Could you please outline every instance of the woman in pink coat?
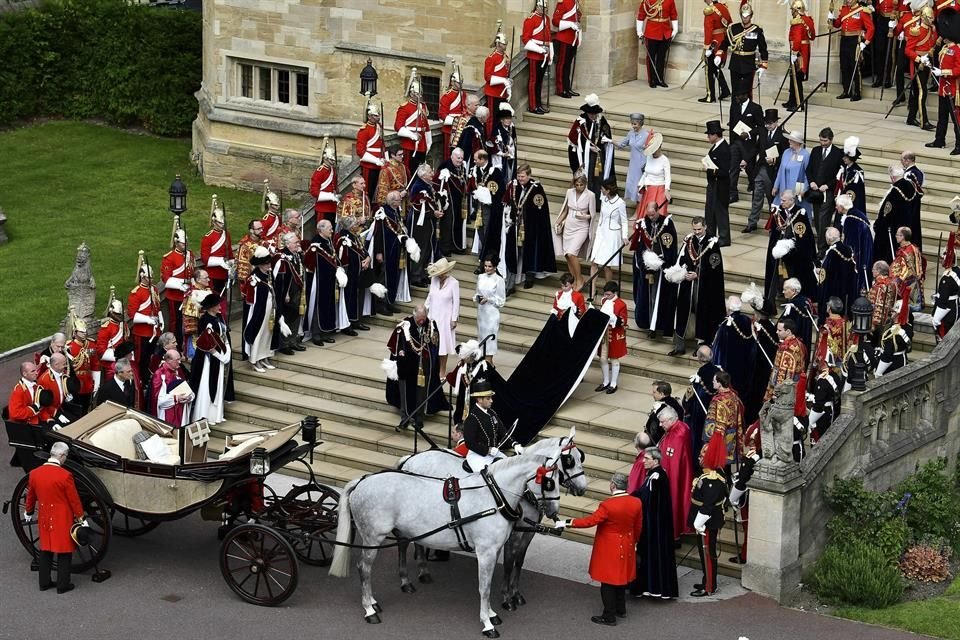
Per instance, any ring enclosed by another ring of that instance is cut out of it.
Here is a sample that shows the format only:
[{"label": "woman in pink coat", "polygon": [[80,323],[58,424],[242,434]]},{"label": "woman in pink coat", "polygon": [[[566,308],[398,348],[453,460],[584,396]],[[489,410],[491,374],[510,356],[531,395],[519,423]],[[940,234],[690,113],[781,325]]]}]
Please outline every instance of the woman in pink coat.
[{"label": "woman in pink coat", "polygon": [[427,272],[431,279],[431,283],[425,304],[430,320],[436,323],[439,333],[439,374],[442,379],[446,374],[447,355],[455,352],[456,344],[456,330],[459,313],[460,301],[459,284],[457,280],[449,275],[457,261],[449,261],[445,258],[441,258],[427,267]]}]

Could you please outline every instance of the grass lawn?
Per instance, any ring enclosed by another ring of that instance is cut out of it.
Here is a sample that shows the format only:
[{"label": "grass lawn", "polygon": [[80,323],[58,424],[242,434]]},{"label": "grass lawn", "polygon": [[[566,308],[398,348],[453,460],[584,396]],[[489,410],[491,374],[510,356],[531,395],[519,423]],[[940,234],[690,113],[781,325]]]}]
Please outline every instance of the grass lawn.
[{"label": "grass lawn", "polygon": [[903,629],[912,632],[954,640],[960,640],[960,578],[956,578],[943,596],[926,600],[906,602],[883,609],[868,609],[856,607],[837,609],[835,613],[840,616],[864,622]]},{"label": "grass lawn", "polygon": [[126,306],[126,296],[135,285],[137,250],[144,249],[159,278],[160,259],[169,249],[172,217],[168,210],[168,188],[176,173],[181,173],[188,187],[188,212],[181,217],[187,231],[190,249],[199,254],[199,241],[209,228],[210,195],[217,193],[226,205],[228,226],[235,242],[243,235],[247,221],[259,212],[261,194],[209,187],[194,175],[189,159],[190,141],[158,138],[86,123],[54,121],[0,133],[0,203],[9,217],[6,228],[11,241],[0,247],[0,352],[53,334],[68,310],[64,281],[71,275],[77,247],[84,241],[90,246],[93,272],[97,287],[97,314],[105,308],[111,284]]}]

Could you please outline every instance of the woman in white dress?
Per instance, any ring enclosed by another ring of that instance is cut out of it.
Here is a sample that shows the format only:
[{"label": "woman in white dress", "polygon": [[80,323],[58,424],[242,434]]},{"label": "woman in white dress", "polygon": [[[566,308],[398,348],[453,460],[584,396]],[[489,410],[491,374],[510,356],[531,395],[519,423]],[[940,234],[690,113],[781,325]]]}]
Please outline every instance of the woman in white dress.
[{"label": "woman in white dress", "polygon": [[500,309],[506,302],[505,281],[497,270],[499,259],[494,256],[488,256],[484,261],[483,266],[484,272],[478,276],[474,300],[477,305],[478,340],[481,341],[489,335],[495,336],[485,343],[486,359],[489,363],[493,364],[493,355],[497,354],[500,323]]},{"label": "woman in white dress", "polygon": [[447,358],[450,353],[455,353],[456,343],[456,330],[459,314],[460,297],[458,280],[449,275],[457,261],[448,261],[445,257],[441,258],[428,266],[427,273],[431,280],[429,292],[425,302],[429,319],[437,324],[439,336],[439,372],[441,379],[445,377]]},{"label": "woman in white dress", "polygon": [[568,189],[556,223],[556,231],[561,237],[562,251],[567,262],[569,270],[574,279],[574,289],[579,290],[584,283],[581,271],[580,258],[588,258],[590,254],[590,246],[593,234],[593,223],[596,217],[596,195],[587,188],[587,180],[583,175],[573,179],[573,188]]},{"label": "woman in white dress", "polygon": [[[612,280],[614,267],[619,269],[622,259],[622,253],[618,253],[621,247],[627,241],[630,232],[627,223],[625,202],[620,196],[618,187],[615,181],[611,180],[604,183],[601,188],[601,208],[596,228],[590,260],[591,264],[591,278],[599,268],[603,268],[605,281]],[[595,285],[590,288],[595,289]]]},{"label": "woman in white dress", "polygon": [[635,220],[640,220],[645,216],[648,205],[652,203],[658,206],[661,220],[668,215],[668,206],[672,179],[670,161],[662,152],[663,135],[659,133],[653,133],[650,137],[644,150],[647,158],[643,173],[638,184],[639,195],[636,199],[639,203],[636,210]]}]

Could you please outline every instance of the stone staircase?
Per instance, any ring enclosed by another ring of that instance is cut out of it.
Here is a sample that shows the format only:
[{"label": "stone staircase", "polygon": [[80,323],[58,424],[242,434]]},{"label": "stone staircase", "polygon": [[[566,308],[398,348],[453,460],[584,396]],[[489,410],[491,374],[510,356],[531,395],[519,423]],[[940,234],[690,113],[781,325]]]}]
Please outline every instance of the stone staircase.
[{"label": "stone staircase", "polygon": [[[320,417],[323,443],[317,447],[313,469],[320,481],[339,486],[368,472],[394,466],[398,457],[414,451],[413,433],[394,431],[400,416],[384,399],[384,376],[379,366],[390,329],[402,316],[371,318],[372,329],[354,338],[339,335],[335,344],[289,356],[277,355],[278,369],[258,375],[236,357],[235,375],[237,400],[227,407],[227,421],[215,428],[214,450],[226,435],[298,422],[307,414]],[[662,378],[674,384],[674,394],[681,396],[696,365],[692,355],[669,357],[670,339],[650,340],[631,323],[628,333],[629,354],[623,361],[619,393],[611,395],[593,393],[600,376],[595,367],[542,433],[546,436],[562,435],[575,424],[578,444],[587,454],[585,466],[591,484],[583,497],[563,495],[560,509],[566,518],[590,513],[605,496],[608,478],[614,471],[628,472],[636,455],[631,439],[644,425],[651,402],[649,392],[652,381]],[[665,135],[664,149],[673,163],[673,202],[669,208],[681,234],[687,233],[691,217],[702,214],[704,183],[699,161],[706,148],[702,123],[711,117],[713,106],[696,103],[697,92],[652,91],[638,83],[629,83],[600,95],[617,137],[626,134],[629,111],[646,111],[648,124]],[[527,116],[518,127],[520,159],[533,165],[536,178],[544,183],[555,216],[570,179],[564,139],[580,102],[553,97],[552,112],[544,116]],[[504,307],[496,366],[507,378],[538,334],[549,312],[559,276],[566,268],[562,258],[557,261],[558,274],[537,282],[533,289],[518,289]],[[868,201],[873,212],[885,190],[886,165],[897,160],[902,147],[925,151],[920,143],[907,144],[915,130],[877,116],[858,115],[873,119],[875,133],[862,136],[863,165],[868,175]],[[731,206],[732,246],[724,249],[727,294],[738,294],[752,281],[762,284],[767,239],[765,233],[739,234],[746,217],[746,202]],[[939,232],[949,231],[945,205],[952,197],[952,179],[960,164],[945,153],[922,154],[920,163],[928,178],[923,240],[932,266]],[[461,341],[476,335],[476,306],[472,299],[474,256],[453,256],[459,261],[453,273],[463,289],[458,337]],[[846,134],[838,122],[855,122],[852,112],[819,105],[810,116],[814,133],[830,117],[839,142]],[[739,577],[740,568],[726,560],[737,551],[730,523],[721,532],[721,573]],[[446,414],[426,419],[425,430],[443,445],[449,433]],[[693,538],[685,539],[677,557],[690,566],[699,564]],[[628,266],[622,272],[622,295],[632,312],[632,277]],[[933,346],[933,334],[918,331],[913,348],[927,352]],[[593,530],[575,530],[563,535],[589,544]],[[620,179],[625,174],[627,155],[618,151],[616,164]],[[424,301],[426,290],[413,289],[414,303]],[[407,315],[413,303],[402,306]]]}]

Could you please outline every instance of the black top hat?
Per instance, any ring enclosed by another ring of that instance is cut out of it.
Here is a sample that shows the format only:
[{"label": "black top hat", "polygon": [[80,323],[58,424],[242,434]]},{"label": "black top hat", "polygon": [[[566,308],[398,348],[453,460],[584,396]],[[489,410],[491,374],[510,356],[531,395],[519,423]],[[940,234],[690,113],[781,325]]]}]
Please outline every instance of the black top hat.
[{"label": "black top hat", "polygon": [[941,37],[946,38],[955,43],[960,42],[960,13],[951,7],[941,10],[936,20],[936,28],[937,32]]},{"label": "black top hat", "polygon": [[133,343],[129,341],[125,341],[118,345],[115,349],[114,355],[116,360],[119,360],[128,356],[134,352],[134,347]]},{"label": "black top hat", "polygon": [[200,305],[201,309],[205,310],[219,306],[221,302],[221,296],[214,293],[212,293],[205,296]]},{"label": "black top hat", "polygon": [[773,108],[774,109],[766,109],[764,113],[764,123],[769,124],[776,122],[780,119],[779,113],[777,109]]},{"label": "black top hat", "polygon": [[706,123],[706,129],[705,133],[708,134],[723,135],[724,129],[721,124],[720,120],[711,120]]}]

